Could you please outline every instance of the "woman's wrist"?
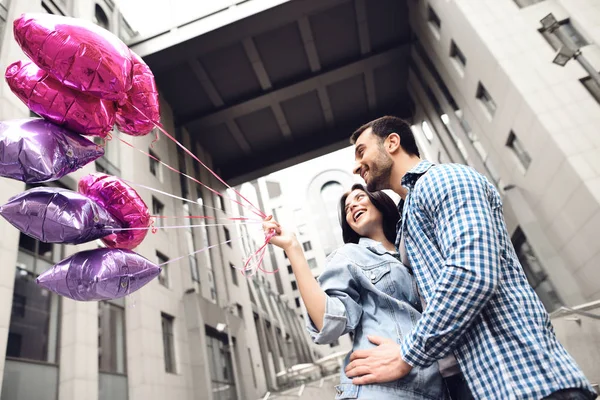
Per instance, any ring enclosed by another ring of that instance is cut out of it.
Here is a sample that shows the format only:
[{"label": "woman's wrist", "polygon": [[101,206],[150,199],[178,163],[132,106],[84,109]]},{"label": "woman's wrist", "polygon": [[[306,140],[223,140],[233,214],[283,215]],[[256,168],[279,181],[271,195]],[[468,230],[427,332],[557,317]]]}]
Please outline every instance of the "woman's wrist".
[{"label": "woman's wrist", "polygon": [[302,249],[298,240],[295,236],[292,241],[290,243],[284,250],[288,256],[292,253],[294,252]]}]

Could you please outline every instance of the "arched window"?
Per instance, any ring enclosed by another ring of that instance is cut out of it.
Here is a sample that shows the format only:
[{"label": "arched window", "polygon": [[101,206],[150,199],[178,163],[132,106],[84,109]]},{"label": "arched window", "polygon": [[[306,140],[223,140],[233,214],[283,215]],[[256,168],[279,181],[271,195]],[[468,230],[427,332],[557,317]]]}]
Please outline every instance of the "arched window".
[{"label": "arched window", "polygon": [[95,18],[94,22],[101,27],[105,29],[110,30],[110,26],[108,17],[102,8],[99,4],[95,4]]}]

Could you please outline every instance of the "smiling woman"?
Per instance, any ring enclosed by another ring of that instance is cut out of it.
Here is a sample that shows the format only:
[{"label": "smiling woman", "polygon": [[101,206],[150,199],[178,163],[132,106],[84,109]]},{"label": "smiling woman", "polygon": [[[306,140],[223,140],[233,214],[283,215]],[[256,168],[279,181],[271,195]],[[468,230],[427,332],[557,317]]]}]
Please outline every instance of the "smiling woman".
[{"label": "smiling woman", "polygon": [[[310,319],[307,327],[314,342],[318,344],[331,344],[347,333],[353,333],[353,352],[373,347],[373,343],[389,342],[396,346],[403,336],[409,333],[420,316],[421,304],[412,275],[400,261],[394,246],[396,225],[400,217],[394,201],[384,192],[369,193],[362,185],[354,185],[350,191],[342,195],[340,201],[340,219],[345,245],[330,254],[325,269],[315,282],[299,241],[295,235],[270,219],[263,223],[263,229],[270,234],[276,233],[269,242],[285,250],[296,279],[297,286]],[[402,379],[384,384],[355,385],[343,370],[350,364],[347,359],[340,375],[340,385],[336,387],[338,399],[357,399],[376,398],[386,400],[401,398],[414,400],[445,399],[441,378],[436,364],[426,368],[415,368]]]}]

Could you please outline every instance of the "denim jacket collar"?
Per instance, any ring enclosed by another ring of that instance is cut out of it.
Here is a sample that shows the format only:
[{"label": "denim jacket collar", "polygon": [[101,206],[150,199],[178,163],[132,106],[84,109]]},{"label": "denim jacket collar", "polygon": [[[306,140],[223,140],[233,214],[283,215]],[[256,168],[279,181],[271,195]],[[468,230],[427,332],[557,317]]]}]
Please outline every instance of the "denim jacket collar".
[{"label": "denim jacket collar", "polygon": [[359,244],[365,247],[374,253],[378,255],[382,255],[387,254],[394,256],[398,255],[395,251],[391,251],[386,249],[381,242],[376,241],[369,238],[363,237],[359,239]]}]

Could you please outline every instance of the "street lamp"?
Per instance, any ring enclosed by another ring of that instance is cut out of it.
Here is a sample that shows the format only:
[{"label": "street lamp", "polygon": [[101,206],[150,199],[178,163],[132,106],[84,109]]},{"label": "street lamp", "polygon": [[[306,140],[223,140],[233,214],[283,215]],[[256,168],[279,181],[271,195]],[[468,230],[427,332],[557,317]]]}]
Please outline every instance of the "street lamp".
[{"label": "street lamp", "polygon": [[571,59],[577,60],[590,76],[593,79],[600,85],[600,74],[587,60],[582,54],[580,49],[569,35],[563,31],[563,28],[560,22],[550,13],[540,20],[542,27],[541,31],[550,33],[555,35],[563,44],[558,50],[552,62],[560,66],[565,66],[567,62]]}]

